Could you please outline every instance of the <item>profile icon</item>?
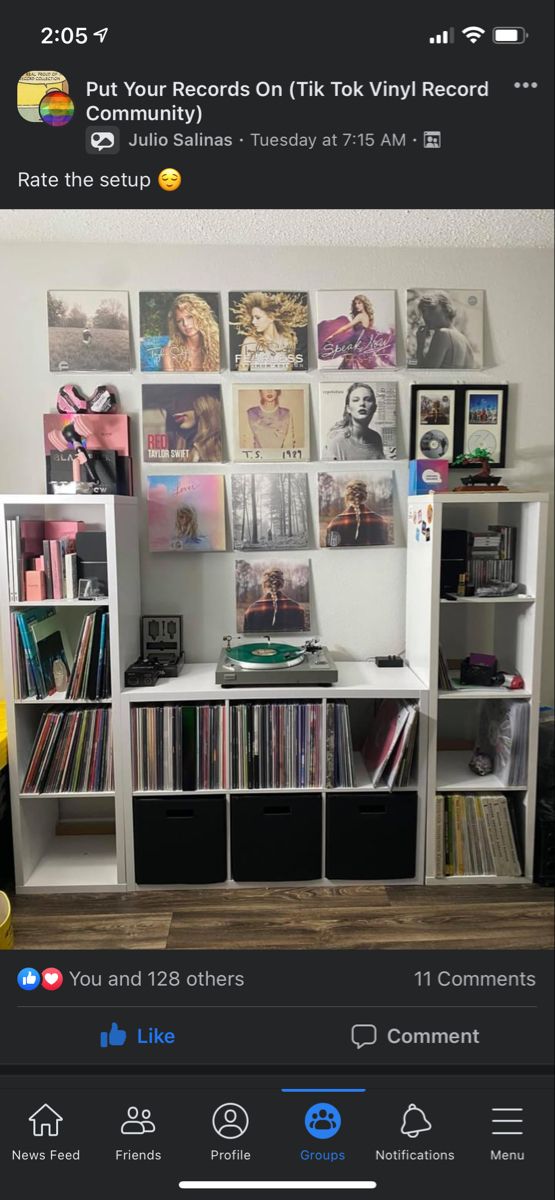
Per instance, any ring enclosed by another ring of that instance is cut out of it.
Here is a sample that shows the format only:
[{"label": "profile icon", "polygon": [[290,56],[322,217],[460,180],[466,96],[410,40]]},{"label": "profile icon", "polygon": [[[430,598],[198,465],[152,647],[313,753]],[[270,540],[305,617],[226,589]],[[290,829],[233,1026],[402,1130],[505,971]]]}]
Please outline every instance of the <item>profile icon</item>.
[{"label": "profile icon", "polygon": [[212,1115],[212,1126],[218,1136],[226,1140],[235,1140],[243,1136],[249,1125],[249,1117],[247,1111],[240,1105],[232,1102],[228,1102],[219,1106]]},{"label": "profile icon", "polygon": [[42,123],[55,127],[67,124],[74,116],[74,105],[69,94],[69,84],[67,79],[61,72],[49,70],[26,71],[19,79],[17,86],[17,106],[20,116],[25,120],[32,123]]}]

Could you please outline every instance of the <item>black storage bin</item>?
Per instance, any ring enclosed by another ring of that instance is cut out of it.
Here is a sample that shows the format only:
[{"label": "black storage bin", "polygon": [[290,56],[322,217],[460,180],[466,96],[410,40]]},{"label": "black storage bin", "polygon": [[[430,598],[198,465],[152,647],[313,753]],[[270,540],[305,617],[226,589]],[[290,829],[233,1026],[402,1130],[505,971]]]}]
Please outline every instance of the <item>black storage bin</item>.
[{"label": "black storage bin", "polygon": [[322,874],[321,842],[322,832],[322,799],[320,794],[306,792],[299,794],[279,793],[259,795],[251,793],[233,796],[231,802],[231,872],[234,880],[252,882],[305,880],[320,879]]},{"label": "black storage bin", "polygon": [[327,795],[326,852],[326,876],[330,879],[357,879],[364,880],[414,877],[416,856],[417,792],[403,792],[376,795],[358,792]]},{"label": "black storage bin", "polygon": [[11,889],[14,883],[14,868],[12,842],[12,830],[10,806],[8,768],[4,767],[0,772],[0,887],[7,890]]},{"label": "black storage bin", "polygon": [[205,884],[225,881],[227,877],[226,834],[226,802],[224,796],[198,798],[189,797],[175,798],[135,797],[134,802],[135,881],[140,884]]}]

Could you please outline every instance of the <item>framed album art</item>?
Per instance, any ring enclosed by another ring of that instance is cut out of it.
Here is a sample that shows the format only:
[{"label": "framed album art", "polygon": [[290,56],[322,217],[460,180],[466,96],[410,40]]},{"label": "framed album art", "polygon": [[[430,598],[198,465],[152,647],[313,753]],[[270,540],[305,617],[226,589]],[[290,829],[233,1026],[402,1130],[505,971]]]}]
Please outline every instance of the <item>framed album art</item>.
[{"label": "framed album art", "polygon": [[232,390],[235,434],[234,443],[234,461],[283,462],[306,460],[310,459],[310,443],[308,385],[248,385],[236,384]]},{"label": "framed album art", "polygon": [[460,370],[483,368],[484,362],[484,292],[480,289],[412,288],[407,291],[407,337],[406,346],[407,366],[423,369]]},{"label": "framed album art", "polygon": [[492,465],[500,467],[505,466],[506,427],[509,389],[507,384],[472,386],[465,384],[444,386],[436,384],[426,385],[414,384],[411,388],[411,430],[410,459],[443,460],[450,464],[460,453],[470,454],[484,448],[490,452]]},{"label": "framed album art", "polygon": [[373,290],[365,288],[355,291],[318,291],[318,367],[329,370],[370,370],[396,367],[396,355],[395,291],[391,290]]},{"label": "framed album art", "polygon": [[229,293],[230,370],[241,372],[267,372],[302,371],[308,368],[307,328],[308,324],[308,292],[245,291]]}]

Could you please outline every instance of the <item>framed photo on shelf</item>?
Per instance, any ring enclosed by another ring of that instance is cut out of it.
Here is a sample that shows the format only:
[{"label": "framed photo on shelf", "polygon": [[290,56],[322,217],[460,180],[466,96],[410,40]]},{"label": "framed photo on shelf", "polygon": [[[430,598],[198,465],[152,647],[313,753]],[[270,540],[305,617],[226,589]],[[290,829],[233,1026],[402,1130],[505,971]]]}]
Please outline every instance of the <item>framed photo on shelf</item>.
[{"label": "framed photo on shelf", "polygon": [[509,388],[507,384],[482,385],[471,386],[467,384],[448,385],[434,384],[427,385],[413,384],[411,388],[411,420],[410,459],[443,460],[450,464],[461,453],[471,454],[479,449],[489,450],[492,456],[491,465],[498,467],[505,467],[506,430]]},{"label": "framed photo on shelf", "polygon": [[234,384],[232,391],[235,435],[234,446],[234,462],[292,462],[310,459],[310,439],[308,389],[308,384],[285,385],[272,383],[259,385]]}]

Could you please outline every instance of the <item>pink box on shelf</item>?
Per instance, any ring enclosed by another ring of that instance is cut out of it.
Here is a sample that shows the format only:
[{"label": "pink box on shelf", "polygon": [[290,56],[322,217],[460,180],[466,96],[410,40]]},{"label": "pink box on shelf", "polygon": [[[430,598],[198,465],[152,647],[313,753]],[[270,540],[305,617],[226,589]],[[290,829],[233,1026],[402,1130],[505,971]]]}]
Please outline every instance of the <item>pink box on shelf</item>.
[{"label": "pink box on shelf", "polygon": [[45,572],[41,570],[30,570],[25,572],[25,587],[26,599],[32,601],[38,601],[46,598],[46,585]]}]

